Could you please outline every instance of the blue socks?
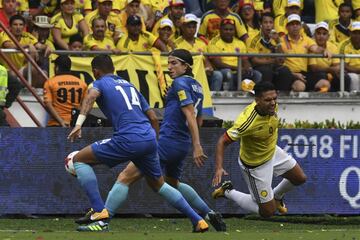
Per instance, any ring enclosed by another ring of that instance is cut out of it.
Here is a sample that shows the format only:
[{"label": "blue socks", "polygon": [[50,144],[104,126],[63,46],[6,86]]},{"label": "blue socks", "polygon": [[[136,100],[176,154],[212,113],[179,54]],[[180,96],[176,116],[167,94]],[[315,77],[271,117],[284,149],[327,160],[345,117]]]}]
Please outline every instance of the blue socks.
[{"label": "blue socks", "polygon": [[193,225],[196,226],[197,224],[202,218],[193,210],[180,193],[180,192],[166,183],[164,183],[158,192],[161,196],[165,198],[170,204],[182,213],[189,217]]},{"label": "blue socks", "polygon": [[105,202],[105,207],[108,211],[110,215],[110,217],[113,217],[116,213],[117,209],[121,206],[126,199],[128,195],[128,193],[129,187],[126,185],[122,183],[117,181],[113,186],[107,197],[106,204]]},{"label": "blue socks", "polygon": [[104,208],[104,203],[101,197],[98,186],[97,179],[95,173],[90,165],[83,163],[76,162],[75,161],[74,166],[76,172],[77,178],[81,186],[85,191],[90,201],[91,205],[92,208],[97,212],[101,212]]},{"label": "blue socks", "polygon": [[192,207],[196,209],[205,217],[208,213],[212,211],[205,202],[204,202],[193,188],[187,184],[183,183],[180,182],[177,189],[183,196],[186,200]]}]

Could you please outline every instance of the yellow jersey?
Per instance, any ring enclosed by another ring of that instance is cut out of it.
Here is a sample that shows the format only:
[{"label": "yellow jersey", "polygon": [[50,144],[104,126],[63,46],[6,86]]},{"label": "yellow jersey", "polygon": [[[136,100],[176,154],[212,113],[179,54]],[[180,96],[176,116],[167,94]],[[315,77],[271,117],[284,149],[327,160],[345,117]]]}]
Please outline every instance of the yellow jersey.
[{"label": "yellow jersey", "polygon": [[[309,65],[316,65],[320,67],[326,68],[331,66],[334,64],[338,64],[340,63],[340,59],[338,58],[330,58],[332,59],[324,58],[310,58],[309,61]],[[328,41],[326,47],[327,50],[333,54],[339,54],[339,51],[338,46]]]},{"label": "yellow jersey", "polygon": [[169,7],[169,1],[167,0],[143,0],[141,3],[145,5],[149,5],[154,13],[157,11],[159,11],[163,13],[166,8]]},{"label": "yellow jersey", "polygon": [[[106,27],[105,36],[111,38],[113,37],[115,32],[121,32],[121,28],[122,24],[119,17],[116,13],[112,12],[110,12],[110,13],[106,20]],[[100,17],[98,10],[96,9],[85,16],[85,20],[91,32],[91,28],[93,19]]]},{"label": "yellow jersey", "polygon": [[101,48],[99,49],[106,50],[110,50],[115,49],[115,45],[113,39],[105,36],[103,40],[98,40],[94,38],[93,34],[88,34],[88,35],[84,37],[84,50],[93,50],[94,47]]},{"label": "yellow jersey", "polygon": [[[203,15],[201,19],[201,22],[198,33],[204,36],[209,40],[213,39],[213,38],[219,34],[220,24],[223,18],[221,17],[213,10],[210,10]],[[236,36],[239,38],[243,37],[247,32],[246,28],[239,15],[229,10],[229,14],[225,17],[224,18],[229,19],[235,20],[235,24]]]},{"label": "yellow jersey", "polygon": [[83,21],[84,17],[79,13],[74,13],[72,17],[73,21],[72,25],[70,26],[67,25],[64,20],[61,14],[61,12],[58,13],[52,17],[50,23],[54,25],[54,28],[58,28],[61,32],[61,36],[63,40],[67,43],[69,42],[69,38],[79,32],[79,27],[78,29],[79,22]]},{"label": "yellow jersey", "polygon": [[[170,16],[168,14],[164,16],[156,22],[152,30],[152,33],[153,35],[158,37],[159,35],[158,30],[160,26],[160,22],[164,19],[167,19],[172,20],[168,17]],[[181,36],[181,32],[180,28],[175,26],[175,24],[173,24],[172,30],[172,34],[170,36],[170,40],[174,41],[179,37]]]},{"label": "yellow jersey", "polygon": [[249,38],[253,37],[259,33],[260,31],[260,29],[252,28],[252,27],[247,25],[247,31]]},{"label": "yellow jersey", "polygon": [[337,44],[346,40],[350,38],[350,32],[349,28],[351,27],[352,21],[349,22],[351,23],[347,26],[343,26],[343,25],[339,23],[339,19],[335,19],[329,22],[329,32],[330,36],[329,40],[334,43]]},{"label": "yellow jersey", "polygon": [[[117,15],[120,20],[121,23],[120,28],[122,33],[127,33],[126,22],[127,22],[128,14],[124,11],[123,11],[118,15]],[[141,26],[142,24],[141,29],[142,31],[146,31],[146,26],[144,20],[145,19],[141,16],[137,15],[139,18],[140,16],[141,22]]]},{"label": "yellow jersey", "polygon": [[[314,45],[316,45],[315,41],[304,34],[302,34],[297,42],[290,38],[289,34],[282,37],[281,37],[280,41],[282,49],[284,53],[293,54],[308,54],[309,52],[309,48]],[[308,62],[308,58],[292,58],[286,57],[284,65],[287,66],[290,70],[292,72],[298,73],[301,72],[307,72]]]},{"label": "yellow jersey", "polygon": [[[19,52],[21,53],[13,53],[7,54],[7,56],[14,64],[17,68],[18,69],[19,69],[25,66],[26,62],[26,59],[23,53]],[[20,45],[24,46],[25,45],[35,45],[38,41],[35,36],[27,32],[23,32],[20,41]],[[12,41],[8,35],[4,32],[1,32],[0,34],[0,38],[1,48],[3,48],[3,44],[8,41],[12,42]],[[9,68],[5,62],[4,61],[4,65],[6,65],[8,69],[10,69]]]},{"label": "yellow jersey", "polygon": [[[360,54],[360,49],[355,49],[352,44],[350,39],[348,39],[341,43],[340,44],[339,50],[341,54]],[[360,58],[345,58],[345,64],[346,62],[349,66],[354,67],[360,69]]]},{"label": "yellow jersey", "polygon": [[[257,35],[250,37],[247,39],[246,44],[248,53],[260,53],[262,54],[273,53],[275,52],[276,44],[274,40],[266,41],[266,40],[262,38],[260,31]],[[263,57],[266,59],[272,59],[269,57]]]},{"label": "yellow jersey", "polygon": [[[274,21],[274,28],[278,34],[279,33],[288,34],[288,32],[286,28],[287,22],[288,22],[287,17],[286,15],[282,15],[277,17],[276,17]],[[305,34],[304,28],[301,28],[301,34]]]},{"label": "yellow jersey", "polygon": [[185,49],[191,52],[197,52],[206,53],[207,51],[207,46],[204,41],[200,40],[199,38],[195,38],[195,40],[194,44],[192,44],[187,41],[182,37],[180,37],[175,40],[175,42],[176,48]]},{"label": "yellow jersey", "polygon": [[[247,53],[247,49],[246,46],[243,41],[240,40],[236,38],[233,38],[233,42],[229,43],[223,41],[220,36],[217,36],[210,41],[208,45],[208,53]],[[238,58],[234,56],[235,57],[222,56],[224,57],[220,57],[221,61],[231,66],[237,66],[238,60]]]},{"label": "yellow jersey", "polygon": [[276,114],[272,116],[262,116],[255,110],[256,103],[255,101],[247,106],[240,114],[231,128],[226,131],[226,133],[231,140],[236,141],[240,140],[240,160],[247,165],[256,167],[272,159],[275,152],[278,136],[278,130],[279,120]]},{"label": "yellow jersey", "polygon": [[316,23],[320,22],[321,21],[329,21],[338,18],[338,9],[340,5],[340,4],[344,2],[344,0],[316,0],[314,1],[315,5],[315,9]]},{"label": "yellow jersey", "polygon": [[[112,9],[114,10],[118,10],[118,11],[122,10],[125,6],[126,2],[126,0],[113,0],[113,4]],[[88,10],[92,11],[92,0],[77,0],[79,1],[83,1],[83,8],[84,10]]]},{"label": "yellow jersey", "polygon": [[153,46],[157,38],[149,32],[141,32],[138,40],[137,41],[133,41],[129,38],[127,34],[124,34],[119,40],[116,46],[116,48],[120,50],[125,52],[130,51],[128,52],[135,51],[140,52],[145,51],[149,51]]},{"label": "yellow jersey", "polygon": [[[282,15],[285,15],[285,7],[287,6],[288,0],[273,0],[273,4],[272,7],[274,14],[275,17]],[[301,9],[303,9],[304,5],[304,0],[300,0],[301,5]],[[329,1],[331,0],[327,0]]]}]

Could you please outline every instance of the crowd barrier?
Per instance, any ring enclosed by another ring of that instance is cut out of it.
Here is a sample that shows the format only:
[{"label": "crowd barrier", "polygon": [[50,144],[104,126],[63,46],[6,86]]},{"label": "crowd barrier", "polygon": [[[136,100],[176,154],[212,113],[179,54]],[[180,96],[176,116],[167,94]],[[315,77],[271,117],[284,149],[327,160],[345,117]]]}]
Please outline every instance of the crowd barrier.
[{"label": "crowd barrier", "polygon": [[[67,154],[97,140],[110,137],[112,132],[111,128],[83,128],[83,138],[72,144],[66,138],[70,129],[58,128],[2,128],[0,134],[0,214],[79,214],[90,205],[84,193],[80,188],[76,178],[68,174],[64,168],[64,159]],[[360,130],[280,130],[279,145],[295,157],[303,168],[308,178],[307,182],[286,195],[286,201],[290,214],[360,214],[360,189],[359,140]],[[213,189],[210,184],[214,169],[214,154],[216,141],[224,130],[219,128],[202,128],[201,133],[201,140],[205,151],[209,158],[204,167],[198,169],[193,163],[190,152],[188,155],[182,180],[194,187],[210,206],[225,214],[242,214],[247,213],[232,202],[225,199],[213,200],[210,195]],[[118,213],[127,214],[168,214],[179,213],[149,189],[143,179],[130,187],[129,197]],[[225,168],[231,176],[224,179],[231,179],[236,189],[247,192],[247,188],[241,177],[237,161],[239,145],[235,143],[228,147],[225,157]],[[101,193],[104,199],[116,179],[118,173],[126,164],[122,164],[111,170],[103,166],[96,167]],[[281,178],[275,178],[273,185],[277,184]]]}]

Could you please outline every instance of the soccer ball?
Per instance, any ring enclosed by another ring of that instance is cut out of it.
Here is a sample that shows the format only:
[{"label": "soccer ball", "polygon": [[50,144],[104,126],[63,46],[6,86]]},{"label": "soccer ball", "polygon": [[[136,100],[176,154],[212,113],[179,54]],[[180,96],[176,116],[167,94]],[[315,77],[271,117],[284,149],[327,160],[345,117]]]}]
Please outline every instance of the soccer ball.
[{"label": "soccer ball", "polygon": [[75,151],[71,152],[64,160],[65,162],[65,167],[66,171],[72,175],[72,176],[76,176],[75,167],[74,169],[73,161],[73,157],[80,151]]}]

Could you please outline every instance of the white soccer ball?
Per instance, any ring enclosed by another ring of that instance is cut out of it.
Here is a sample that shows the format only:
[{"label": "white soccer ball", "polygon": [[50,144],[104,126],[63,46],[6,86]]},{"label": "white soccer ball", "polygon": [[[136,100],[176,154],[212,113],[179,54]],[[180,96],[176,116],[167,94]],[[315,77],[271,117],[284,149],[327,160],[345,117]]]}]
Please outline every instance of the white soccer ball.
[{"label": "white soccer ball", "polygon": [[73,164],[73,157],[80,151],[76,151],[72,152],[66,157],[64,161],[65,161],[65,167],[66,171],[72,175],[72,176],[76,176],[76,172]]}]

